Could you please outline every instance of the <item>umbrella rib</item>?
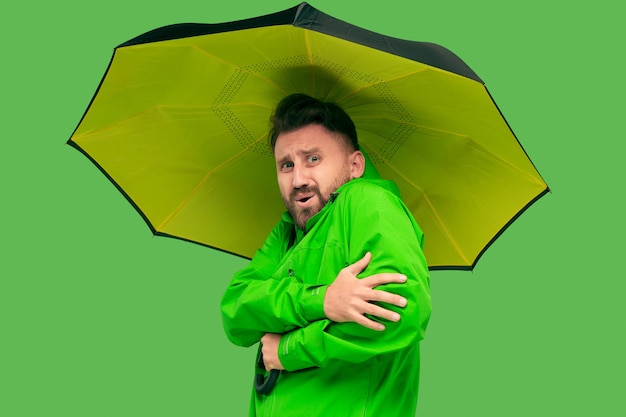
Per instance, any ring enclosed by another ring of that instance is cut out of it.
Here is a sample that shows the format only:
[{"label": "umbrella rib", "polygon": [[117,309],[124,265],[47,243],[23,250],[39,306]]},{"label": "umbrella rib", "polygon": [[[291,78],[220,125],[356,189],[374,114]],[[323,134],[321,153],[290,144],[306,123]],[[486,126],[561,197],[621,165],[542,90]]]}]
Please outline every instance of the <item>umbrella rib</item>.
[{"label": "umbrella rib", "polygon": [[390,82],[401,80],[403,79],[428,70],[430,68],[421,68],[421,69],[402,74],[397,76],[385,79],[378,79],[374,82],[369,83],[361,86],[361,87],[352,90],[344,96],[338,99],[340,102],[359,93],[365,89],[373,87],[378,85],[382,85],[386,84]]},{"label": "umbrella rib", "polygon": [[[541,185],[543,184],[540,179],[522,170],[512,163],[505,159],[500,155],[492,151],[487,147],[474,140],[472,136],[442,129],[438,129],[414,123],[410,121],[387,117],[388,120],[395,123],[413,127],[421,130],[442,133],[460,138],[464,138],[472,142],[475,146],[475,150],[483,153],[507,166],[514,171],[524,177],[532,179],[536,184]],[[377,119],[377,117],[358,117],[353,120]],[[515,135],[509,131],[513,136]]]},{"label": "umbrella rib", "polygon": [[264,136],[260,136],[259,138],[251,143],[240,151],[209,171],[187,196],[159,225],[156,229],[161,231],[165,226],[168,223],[179,213],[190,199],[195,195],[201,187],[207,180],[211,176],[218,171],[223,167],[227,165],[245,153],[256,144],[260,142]]},{"label": "umbrella rib", "polygon": [[[441,129],[437,129],[424,125],[418,124],[413,121],[407,120],[403,120],[396,118],[384,117],[381,119],[385,119],[393,123],[412,127],[426,131],[430,131],[448,134],[452,136],[463,137],[468,137],[467,135],[463,135],[455,132]],[[366,120],[368,119],[373,120],[380,119],[382,117],[371,116],[373,117],[365,116],[357,116],[352,119],[356,121],[361,120]]]},{"label": "umbrella rib", "polygon": [[306,51],[306,55],[309,65],[311,68],[311,91],[316,92],[315,85],[315,72],[314,68],[315,66],[313,58],[313,54],[311,48],[311,43],[308,30],[304,30],[304,43]]},{"label": "umbrella rib", "polygon": [[92,128],[84,132],[76,133],[72,136],[72,140],[76,141],[89,142],[91,136],[91,140],[99,140],[99,137],[92,137],[97,133],[101,133],[129,123],[145,114],[158,108],[159,106],[155,105],[135,114],[106,125],[101,127]]},{"label": "umbrella rib", "polygon": [[[93,138],[94,133],[100,133],[128,124],[137,119],[153,111],[159,111],[171,109],[186,109],[209,110],[216,107],[225,107],[224,103],[215,103],[211,105],[189,105],[185,106],[181,105],[172,105],[156,104],[132,115],[109,124],[101,127],[91,129],[87,131],[72,135],[72,140],[84,142],[88,142],[90,140],[99,140],[97,137]],[[271,107],[262,105],[254,102],[239,102],[238,105],[247,107],[251,106],[258,107],[265,109],[271,109]],[[233,103],[229,103],[229,107],[235,107]]]},{"label": "umbrella rib", "polygon": [[[404,180],[414,188],[420,191],[435,217],[451,243],[451,244],[456,250],[459,255],[465,262],[469,264],[469,261],[454,238],[444,222],[435,209],[427,194],[424,191],[424,190],[412,181],[401,172],[396,169],[392,164],[386,163],[386,165],[396,173],[400,177]],[[387,162],[376,150],[370,148],[368,152],[372,152],[384,161]]]},{"label": "umbrella rib", "polygon": [[[274,86],[278,90],[284,93],[284,90],[269,78],[251,70],[246,67],[248,66],[242,66],[221,58],[219,56],[212,54],[205,50],[194,44],[190,46],[215,60],[223,63],[235,69],[256,77],[265,81],[270,85]],[[259,51],[262,55],[261,51]]]},{"label": "umbrella rib", "polygon": [[468,265],[472,263],[469,260],[465,255],[462,250],[460,246],[453,237],[451,233],[439,215],[434,209],[434,207],[427,194],[424,193],[423,195],[429,206],[432,208],[432,212],[437,220],[437,221],[441,226],[449,240],[451,244],[455,249],[457,253],[464,261]]}]

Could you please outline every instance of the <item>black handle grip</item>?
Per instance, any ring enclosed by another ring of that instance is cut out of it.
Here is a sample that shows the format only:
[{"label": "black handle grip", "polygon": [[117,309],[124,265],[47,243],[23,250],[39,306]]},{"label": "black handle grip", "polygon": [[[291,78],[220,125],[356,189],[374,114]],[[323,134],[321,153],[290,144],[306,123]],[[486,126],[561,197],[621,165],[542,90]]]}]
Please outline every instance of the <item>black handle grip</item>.
[{"label": "black handle grip", "polygon": [[257,357],[257,366],[258,370],[254,378],[254,385],[256,392],[262,395],[267,395],[271,392],[275,385],[279,376],[280,372],[279,370],[271,370],[266,378],[264,374],[265,365],[263,359],[262,351],[260,345],[259,350]]}]

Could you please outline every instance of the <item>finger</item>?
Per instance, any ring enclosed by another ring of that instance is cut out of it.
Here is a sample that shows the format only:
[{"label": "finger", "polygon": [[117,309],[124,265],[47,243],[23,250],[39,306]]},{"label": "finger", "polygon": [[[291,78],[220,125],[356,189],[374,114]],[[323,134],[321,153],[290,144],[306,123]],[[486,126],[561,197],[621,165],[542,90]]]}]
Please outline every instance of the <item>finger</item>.
[{"label": "finger", "polygon": [[266,333],[261,339],[260,341],[263,346],[265,346],[265,344],[269,344],[271,340],[271,335],[270,333]]},{"label": "finger", "polygon": [[358,315],[354,318],[354,322],[363,326],[370,329],[377,331],[381,331],[385,330],[385,326],[383,324],[370,319],[369,319],[363,315]]},{"label": "finger", "polygon": [[396,312],[391,310],[385,309],[377,305],[370,303],[368,307],[365,310],[365,314],[394,322],[400,321],[401,316]]},{"label": "finger", "polygon": [[347,269],[354,275],[356,275],[363,271],[367,266],[371,260],[372,255],[371,254],[369,251],[364,255],[365,256],[356,262],[348,266]]},{"label": "finger", "polygon": [[380,273],[361,279],[362,283],[370,288],[376,287],[380,285],[391,283],[404,283],[407,281],[407,277],[403,274],[391,273]]},{"label": "finger", "polygon": [[264,366],[267,371],[271,371],[273,368],[273,366],[271,362],[271,352],[263,347],[262,351],[263,355],[263,362]]},{"label": "finger", "polygon": [[394,305],[400,307],[405,307],[407,304],[407,299],[400,295],[385,291],[379,290],[372,290],[367,297],[368,301],[375,301]]}]

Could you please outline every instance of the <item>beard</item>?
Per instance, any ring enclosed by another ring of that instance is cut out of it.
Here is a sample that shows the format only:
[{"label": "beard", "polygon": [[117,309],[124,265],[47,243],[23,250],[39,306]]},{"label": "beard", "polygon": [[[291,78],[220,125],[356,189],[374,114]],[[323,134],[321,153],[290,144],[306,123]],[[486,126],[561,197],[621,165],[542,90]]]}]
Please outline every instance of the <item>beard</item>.
[{"label": "beard", "polygon": [[[288,200],[283,199],[287,209],[295,223],[296,227],[303,230],[305,229],[307,221],[321,210],[329,200],[329,196],[325,198],[317,186],[306,186],[293,190]],[[317,197],[317,203],[309,207],[298,207],[295,198],[296,192],[314,193]]]},{"label": "beard", "polygon": [[[340,172],[333,182],[325,189],[321,190],[316,186],[305,186],[298,188],[294,188],[287,199],[283,194],[282,198],[284,203],[294,222],[296,227],[305,231],[307,221],[316,214],[320,212],[329,201],[331,193],[335,192],[340,186],[351,180],[350,169],[348,166],[344,171]],[[313,193],[317,198],[317,203],[309,207],[302,208],[297,205],[296,196],[299,193]]]}]

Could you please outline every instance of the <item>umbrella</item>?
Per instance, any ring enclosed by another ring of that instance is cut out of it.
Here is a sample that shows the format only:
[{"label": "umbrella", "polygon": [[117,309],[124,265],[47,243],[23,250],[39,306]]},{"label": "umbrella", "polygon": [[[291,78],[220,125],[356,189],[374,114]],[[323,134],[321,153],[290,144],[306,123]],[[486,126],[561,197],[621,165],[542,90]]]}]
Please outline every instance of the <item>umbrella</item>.
[{"label": "umbrella", "polygon": [[426,234],[425,252],[431,269],[472,269],[486,248],[519,215],[549,189],[506,122],[480,78],[455,54],[436,44],[402,40],[371,32],[334,18],[305,3],[267,16],[219,24],[178,24],[155,29],[117,46],[99,88],[68,143],[89,157],[137,209],[155,234],[180,238],[248,258],[252,257],[284,210],[276,183],[273,156],[267,144],[268,120],[277,101],[291,93],[299,92],[339,103],[355,121],[361,146],[382,176],[398,183],[403,199]]}]

